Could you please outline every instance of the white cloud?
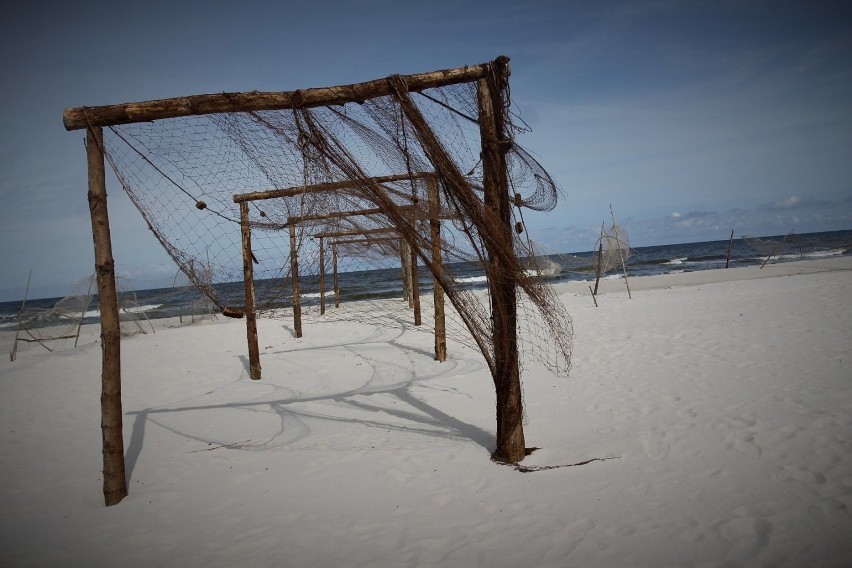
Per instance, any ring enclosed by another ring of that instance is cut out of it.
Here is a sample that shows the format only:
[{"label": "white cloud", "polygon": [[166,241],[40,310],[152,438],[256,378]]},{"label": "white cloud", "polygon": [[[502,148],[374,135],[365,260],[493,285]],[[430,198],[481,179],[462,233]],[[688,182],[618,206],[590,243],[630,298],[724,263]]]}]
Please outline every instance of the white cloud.
[{"label": "white cloud", "polygon": [[788,209],[802,206],[808,203],[810,200],[794,195],[792,195],[787,198],[783,200],[775,202],[772,206],[772,208],[777,209]]}]

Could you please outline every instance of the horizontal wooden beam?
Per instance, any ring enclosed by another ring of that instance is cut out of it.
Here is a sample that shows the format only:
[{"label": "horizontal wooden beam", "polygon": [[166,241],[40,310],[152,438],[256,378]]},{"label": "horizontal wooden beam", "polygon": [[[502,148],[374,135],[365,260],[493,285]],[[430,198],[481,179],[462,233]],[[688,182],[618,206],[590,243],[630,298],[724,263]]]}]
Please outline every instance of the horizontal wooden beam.
[{"label": "horizontal wooden beam", "polygon": [[[347,85],[282,92],[251,92],[206,94],[103,106],[67,108],[63,114],[63,122],[66,130],[84,129],[88,126],[108,126],[187,116],[234,112],[245,112],[315,107],[351,103],[358,103],[394,93],[390,78]],[[485,77],[490,63],[402,76],[410,92],[456,84],[473,82]],[[502,56],[497,60],[509,59]]]},{"label": "horizontal wooden beam", "polygon": [[349,236],[380,234],[397,232],[397,229],[390,227],[385,228],[366,229],[346,231],[318,233],[311,236],[315,238],[333,238]]},{"label": "horizontal wooden beam", "polygon": [[383,213],[383,210],[379,208],[370,208],[372,209],[367,209],[347,211],[340,211],[323,214],[296,216],[292,216],[288,218],[287,225],[303,223],[303,222],[318,221],[344,218],[354,216],[365,216],[379,214]]},{"label": "horizontal wooden beam", "polygon": [[330,243],[333,245],[349,244],[368,243],[398,242],[399,242],[399,239],[395,237],[383,237],[381,238],[359,239],[345,239],[335,240]]},{"label": "horizontal wooden beam", "polygon": [[[309,186],[299,186],[281,189],[276,189],[238,194],[233,195],[233,202],[238,203],[246,201],[254,201],[296,196],[305,193],[328,192],[355,188],[360,185],[352,179],[347,181],[323,183]],[[378,184],[425,178],[436,175],[430,172],[416,172],[409,174],[401,174],[368,178],[364,181],[371,181]]]}]

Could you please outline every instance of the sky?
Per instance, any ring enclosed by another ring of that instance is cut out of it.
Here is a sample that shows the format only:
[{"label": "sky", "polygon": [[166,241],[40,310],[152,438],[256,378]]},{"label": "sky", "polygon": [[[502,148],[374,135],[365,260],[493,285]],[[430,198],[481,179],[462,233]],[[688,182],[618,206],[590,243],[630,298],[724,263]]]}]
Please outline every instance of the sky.
[{"label": "sky", "polygon": [[[610,223],[610,205],[635,246],[727,239],[733,229],[738,237],[852,229],[852,3],[841,1],[600,1],[388,1],[238,2],[198,1],[17,2],[5,8],[0,24],[0,52],[5,86],[0,93],[0,259],[0,301],[20,300],[32,269],[31,297],[61,296],[73,282],[93,272],[94,256],[86,195],[87,181],[83,131],[64,131],[63,109],[225,91],[282,91],[335,85],[487,62],[502,54],[511,57],[511,92],[515,109],[534,130],[518,139],[552,175],[564,193],[554,212],[524,215],[531,238],[561,252],[590,251],[604,221]],[[114,178],[107,181],[116,271],[141,287],[176,269]]]}]

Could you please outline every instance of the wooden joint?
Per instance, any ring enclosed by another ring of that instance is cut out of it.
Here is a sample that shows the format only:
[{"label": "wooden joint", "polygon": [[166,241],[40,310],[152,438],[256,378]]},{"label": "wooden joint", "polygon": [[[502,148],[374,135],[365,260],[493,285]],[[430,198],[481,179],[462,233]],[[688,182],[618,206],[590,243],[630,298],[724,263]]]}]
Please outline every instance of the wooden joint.
[{"label": "wooden joint", "polygon": [[293,92],[291,96],[292,105],[294,110],[299,109],[303,107],[305,101],[305,97],[301,89],[298,89]]}]

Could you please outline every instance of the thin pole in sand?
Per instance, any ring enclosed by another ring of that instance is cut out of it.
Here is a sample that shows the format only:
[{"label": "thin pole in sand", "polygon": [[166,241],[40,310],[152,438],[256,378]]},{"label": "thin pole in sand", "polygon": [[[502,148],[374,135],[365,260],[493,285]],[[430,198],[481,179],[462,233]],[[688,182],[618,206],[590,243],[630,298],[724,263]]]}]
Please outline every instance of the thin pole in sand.
[{"label": "thin pole in sand", "polygon": [[602,221],[601,234],[599,241],[599,245],[598,256],[596,265],[595,269],[596,277],[595,286],[593,292],[592,291],[593,296],[597,296],[602,267],[602,252],[604,232],[604,225]]},{"label": "thin pole in sand", "polygon": [[86,297],[87,299],[85,305],[82,307],[81,314],[78,324],[75,339],[74,347],[77,348],[79,339],[84,318],[89,306],[91,299],[92,288],[95,281],[95,277],[94,273],[90,279],[89,286]]},{"label": "thin pole in sand", "polygon": [[761,265],[760,270],[764,267],[772,256],[775,256],[776,253],[784,243],[789,236],[795,231],[791,230],[773,249]]},{"label": "thin pole in sand", "polygon": [[624,275],[626,288],[627,288],[628,294],[629,299],[632,299],[631,291],[630,291],[627,271],[624,256],[621,247],[621,242],[618,236],[618,230],[617,225],[615,221],[613,209],[611,203],[610,205],[611,215],[613,223],[613,227],[614,235],[618,249]]},{"label": "thin pole in sand", "polygon": [[590,291],[592,295],[593,300],[596,308],[598,307],[598,304],[597,304],[595,292],[593,291],[591,286],[589,286]]},{"label": "thin pole in sand", "polygon": [[732,230],[727,251],[726,260],[726,264],[725,268],[727,269],[729,266],[729,262],[731,254],[734,234],[734,230]]},{"label": "thin pole in sand", "polygon": [[21,307],[19,311],[18,322],[12,351],[10,353],[10,361],[15,361],[16,357],[17,347],[22,317],[28,295],[28,292],[30,285],[32,269],[29,269],[28,280],[24,296]]}]

